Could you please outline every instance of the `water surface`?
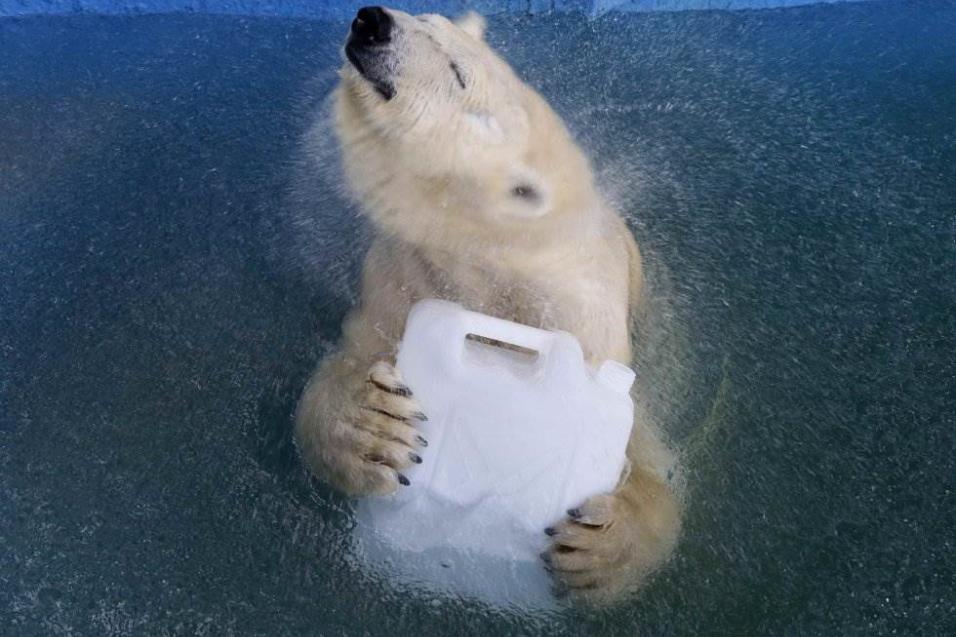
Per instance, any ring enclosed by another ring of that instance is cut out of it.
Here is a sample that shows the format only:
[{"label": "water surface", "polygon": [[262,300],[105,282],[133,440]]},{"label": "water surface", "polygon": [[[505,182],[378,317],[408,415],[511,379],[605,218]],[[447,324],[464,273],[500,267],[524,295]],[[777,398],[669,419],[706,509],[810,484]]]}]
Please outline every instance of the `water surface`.
[{"label": "water surface", "polygon": [[677,556],[637,601],[607,613],[515,614],[394,589],[362,575],[349,561],[350,503],[308,477],[291,442],[291,412],[308,373],[334,341],[351,296],[362,226],[325,177],[316,176],[311,207],[289,195],[299,136],[333,81],[344,24],[199,15],[0,19],[0,632],[7,634],[453,634],[458,635],[953,634],[956,325],[956,3],[870,3],[750,12],[494,18],[489,37],[526,78],[550,99],[594,157],[600,179],[630,219],[648,260],[652,286],[639,372],[652,411],[684,454],[691,503]]}]

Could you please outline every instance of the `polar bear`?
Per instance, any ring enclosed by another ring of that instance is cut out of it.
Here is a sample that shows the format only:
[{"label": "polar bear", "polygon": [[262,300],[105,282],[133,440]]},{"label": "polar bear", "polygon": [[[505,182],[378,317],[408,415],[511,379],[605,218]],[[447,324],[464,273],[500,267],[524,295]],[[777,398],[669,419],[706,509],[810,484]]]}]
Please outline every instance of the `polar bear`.
[{"label": "polar bear", "polygon": [[[642,289],[641,256],[630,231],[596,189],[589,162],[552,109],[483,41],[485,21],[473,12],[454,22],[437,15],[414,16],[378,6],[359,9],[344,48],[346,59],[334,97],[334,121],[348,188],[377,231],[365,261],[359,302],[345,320],[340,348],[323,360],[308,384],[296,409],[296,440],[302,455],[316,475],[347,494],[361,496],[390,493],[410,483],[402,470],[422,460],[418,452],[427,443],[415,426],[427,418],[393,363],[410,306],[422,298],[443,298],[486,314],[550,330],[564,330],[577,336],[590,363],[611,359],[628,365],[632,358],[631,318]],[[629,466],[614,493],[595,495],[543,532],[551,537],[551,548],[541,556],[563,590],[584,602],[603,603],[619,599],[635,589],[673,550],[681,524],[681,497],[669,481],[676,459],[651,424],[636,415],[628,451]]]}]

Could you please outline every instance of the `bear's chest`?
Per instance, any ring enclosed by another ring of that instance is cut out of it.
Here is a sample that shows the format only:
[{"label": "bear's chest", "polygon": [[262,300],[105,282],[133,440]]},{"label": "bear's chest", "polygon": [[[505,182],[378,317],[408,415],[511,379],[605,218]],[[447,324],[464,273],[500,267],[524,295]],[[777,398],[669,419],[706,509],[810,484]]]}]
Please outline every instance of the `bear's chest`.
[{"label": "bear's chest", "polygon": [[589,362],[598,363],[609,358],[629,365],[631,356],[628,314],[628,274],[626,268],[615,268],[613,264],[605,264],[604,268],[579,267],[571,271],[535,282],[539,292],[539,299],[525,307],[538,309],[538,316],[528,316],[528,320],[539,319],[541,327],[566,331],[577,337]]},{"label": "bear's chest", "polygon": [[446,273],[445,281],[437,295],[455,301],[474,311],[545,329],[566,331],[577,336],[589,361],[594,362],[610,359],[630,363],[630,344],[628,318],[628,274],[626,263],[603,262],[596,260],[582,260],[574,262],[554,264],[545,270],[511,271],[463,269]]}]

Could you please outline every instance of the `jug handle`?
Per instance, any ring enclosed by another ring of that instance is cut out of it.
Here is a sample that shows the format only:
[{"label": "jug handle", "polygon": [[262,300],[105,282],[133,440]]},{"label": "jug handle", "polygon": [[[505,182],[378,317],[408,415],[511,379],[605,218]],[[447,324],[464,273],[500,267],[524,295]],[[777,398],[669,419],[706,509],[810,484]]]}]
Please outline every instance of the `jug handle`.
[{"label": "jug handle", "polygon": [[464,324],[465,333],[461,335],[463,340],[471,335],[512,345],[528,350],[533,350],[543,357],[547,355],[555,339],[556,333],[472,312],[468,312],[468,319]]}]

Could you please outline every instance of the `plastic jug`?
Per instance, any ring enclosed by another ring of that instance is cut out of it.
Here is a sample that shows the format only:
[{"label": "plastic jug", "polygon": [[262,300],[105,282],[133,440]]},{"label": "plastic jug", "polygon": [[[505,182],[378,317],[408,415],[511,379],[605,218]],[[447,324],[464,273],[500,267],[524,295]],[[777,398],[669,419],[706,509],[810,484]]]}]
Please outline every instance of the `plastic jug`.
[{"label": "plastic jug", "polygon": [[625,464],[625,453],[634,414],[629,392],[635,373],[621,363],[606,361],[596,370],[588,369],[579,342],[570,334],[542,330],[471,312],[452,302],[424,299],[411,308],[396,364],[430,419],[419,426],[429,445],[419,452],[424,462],[405,471],[412,484],[389,497],[364,499],[358,504],[356,529],[366,560],[390,566],[393,574],[429,588],[438,588],[504,605],[546,603],[550,598],[548,579],[539,556],[549,543],[543,529],[562,520],[568,509],[580,505],[590,496],[614,490]]}]

